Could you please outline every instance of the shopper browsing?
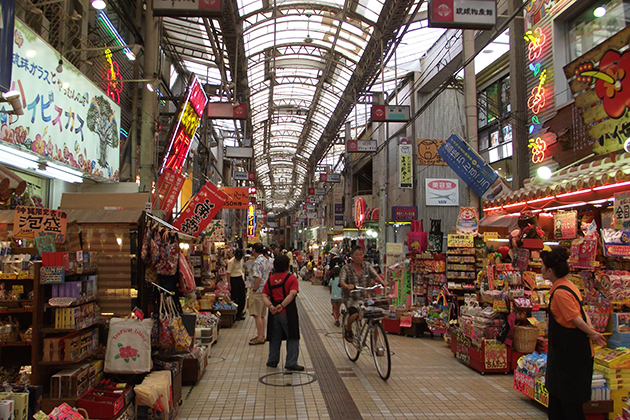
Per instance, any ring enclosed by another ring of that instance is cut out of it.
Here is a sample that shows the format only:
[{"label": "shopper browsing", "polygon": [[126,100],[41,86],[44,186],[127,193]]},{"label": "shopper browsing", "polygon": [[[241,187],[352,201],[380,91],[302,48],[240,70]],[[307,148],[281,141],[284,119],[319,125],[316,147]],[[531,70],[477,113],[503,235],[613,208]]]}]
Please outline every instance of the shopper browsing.
[{"label": "shopper browsing", "polygon": [[229,278],[231,296],[237,306],[236,320],[244,320],[243,314],[246,302],[246,296],[245,283],[243,277],[244,272],[243,267],[243,256],[244,254],[242,249],[236,249],[234,252],[234,256],[227,262],[226,278]]},{"label": "shopper browsing", "polygon": [[275,368],[279,364],[281,341],[286,336],[286,353],[285,370],[303,371],[305,367],[298,365],[300,332],[298,313],[295,299],[299,291],[297,278],[289,272],[289,258],[285,255],[279,255],[275,258],[274,265],[275,273],[269,277],[269,281],[265,283],[262,294],[263,300],[270,312],[267,330],[270,343],[267,366]]},{"label": "shopper browsing", "polygon": [[353,247],[350,255],[352,260],[350,264],[343,266],[340,273],[340,285],[344,292],[344,302],[348,310],[348,317],[344,335],[346,340],[351,342],[353,340],[352,327],[352,323],[358,319],[359,315],[359,301],[365,300],[368,296],[366,291],[350,293],[356,286],[365,287],[370,287],[373,282],[378,282],[387,287],[388,283],[378,275],[373,266],[368,262],[364,261],[365,253],[363,247],[357,245]]},{"label": "shopper browsing", "polygon": [[331,272],[331,277],[329,285],[330,287],[331,296],[330,296],[332,308],[332,314],[335,320],[334,323],[335,327],[340,325],[339,317],[340,319],[340,309],[342,301],[341,288],[339,284],[341,268],[339,266],[335,266]]},{"label": "shopper browsing", "polygon": [[594,329],[582,306],[582,298],[578,287],[567,279],[569,252],[563,247],[555,247],[550,251],[541,252],[542,266],[541,272],[544,278],[552,282],[549,305],[548,360],[545,385],[549,392],[548,419],[553,420],[580,420],[585,419],[583,404],[591,399],[591,382],[593,371],[593,353],[592,342],[601,345],[607,345],[604,337]]},{"label": "shopper browsing", "polygon": [[268,260],[264,255],[264,248],[261,243],[257,243],[252,247],[255,260],[252,269],[253,282],[249,297],[250,298],[249,311],[251,316],[254,317],[257,333],[256,337],[252,338],[249,343],[251,345],[260,345],[265,343],[265,319],[267,310],[262,297],[263,288],[269,276]]}]

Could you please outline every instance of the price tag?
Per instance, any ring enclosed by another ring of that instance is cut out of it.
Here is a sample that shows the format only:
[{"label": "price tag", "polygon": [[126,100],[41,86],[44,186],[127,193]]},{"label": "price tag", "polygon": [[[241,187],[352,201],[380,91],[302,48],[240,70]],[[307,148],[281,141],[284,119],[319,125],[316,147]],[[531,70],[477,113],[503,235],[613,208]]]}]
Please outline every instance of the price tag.
[{"label": "price tag", "polygon": [[22,285],[13,285],[12,288],[12,293],[15,294],[23,294],[24,292],[24,286]]}]

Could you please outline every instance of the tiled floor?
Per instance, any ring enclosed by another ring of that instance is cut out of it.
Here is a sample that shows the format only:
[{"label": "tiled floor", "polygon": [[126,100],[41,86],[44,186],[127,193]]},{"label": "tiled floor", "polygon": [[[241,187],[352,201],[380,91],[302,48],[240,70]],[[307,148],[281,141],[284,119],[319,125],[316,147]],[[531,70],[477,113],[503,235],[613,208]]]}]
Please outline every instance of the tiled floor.
[{"label": "tiled floor", "polygon": [[[547,419],[546,410],[512,388],[512,375],[494,374],[482,375],[458,362],[454,357],[441,338],[412,338],[388,334],[392,352],[392,375],[386,383],[377,374],[372,358],[362,354],[356,363],[350,362],[345,355],[339,331],[333,324],[328,288],[301,281],[299,299],[303,328],[310,319],[310,325],[300,342],[300,363],[307,368],[303,374],[283,374],[280,368],[273,369],[265,366],[269,345],[249,346],[247,341],[256,334],[253,319],[237,322],[233,328],[220,330],[218,342],[212,347],[208,368],[198,385],[184,388],[180,418],[189,420],[286,419],[413,419],[439,419],[443,420],[476,419]],[[352,397],[348,404],[335,404],[336,397],[346,395],[346,389]],[[276,386],[265,385],[258,380],[266,374],[274,374],[263,379]],[[309,348],[317,352],[324,350],[327,354],[309,354]],[[335,368],[328,369],[321,363],[333,363]],[[310,334],[317,334],[313,342],[307,343]],[[323,347],[314,345],[318,337]],[[280,363],[284,362],[284,343]],[[305,385],[311,378],[310,374],[317,380]],[[316,379],[321,374],[331,375],[324,378]],[[314,363],[324,368],[314,369]],[[300,386],[286,386],[289,382]],[[352,411],[352,401],[357,407]]]}]

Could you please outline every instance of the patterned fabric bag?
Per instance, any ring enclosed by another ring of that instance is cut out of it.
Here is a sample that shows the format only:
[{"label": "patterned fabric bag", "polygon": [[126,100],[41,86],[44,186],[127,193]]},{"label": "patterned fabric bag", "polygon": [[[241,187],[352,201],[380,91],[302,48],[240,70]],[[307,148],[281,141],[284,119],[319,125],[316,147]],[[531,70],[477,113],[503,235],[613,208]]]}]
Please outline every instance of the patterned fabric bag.
[{"label": "patterned fabric bag", "polygon": [[143,239],[141,251],[141,259],[145,264],[149,264],[151,261],[151,240],[153,233],[153,226],[152,222],[148,222],[145,227],[145,233]]},{"label": "patterned fabric bag", "polygon": [[167,307],[164,295],[160,292],[160,307],[153,325],[152,338],[154,341],[154,348],[171,349],[174,347],[174,341],[169,326],[172,315]]},{"label": "patterned fabric bag", "polygon": [[160,252],[158,261],[156,265],[158,274],[170,276],[176,274],[178,268],[179,258],[179,247],[178,238],[176,234],[172,232],[165,231],[161,236],[159,251]]},{"label": "patterned fabric bag", "polygon": [[175,351],[180,352],[188,352],[192,343],[192,337],[188,333],[182,321],[181,317],[175,308],[175,305],[171,297],[166,297],[171,312],[173,315],[169,322],[169,328],[173,338]]}]

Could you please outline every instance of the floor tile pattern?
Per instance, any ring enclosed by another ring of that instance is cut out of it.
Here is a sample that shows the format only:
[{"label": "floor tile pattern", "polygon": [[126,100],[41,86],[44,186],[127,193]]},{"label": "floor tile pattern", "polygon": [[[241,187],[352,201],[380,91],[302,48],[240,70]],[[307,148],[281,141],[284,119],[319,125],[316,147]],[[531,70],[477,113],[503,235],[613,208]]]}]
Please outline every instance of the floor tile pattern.
[{"label": "floor tile pattern", "polygon": [[[512,388],[513,375],[493,374],[482,375],[458,362],[440,336],[413,338],[389,334],[388,338],[392,352],[392,374],[388,381],[382,381],[376,371],[372,358],[362,354],[356,363],[350,362],[344,353],[340,329],[334,326],[331,314],[330,295],[328,288],[300,281],[299,302],[302,334],[299,363],[306,367],[305,373],[314,375],[318,380],[310,384],[298,386],[268,386],[258,381],[263,375],[284,372],[279,368],[272,369],[265,366],[269,345],[248,346],[248,340],[256,334],[253,319],[237,322],[233,328],[220,329],[218,342],[211,349],[208,369],[195,387],[183,389],[184,400],[179,418],[189,420],[239,420],[322,419],[331,420],[343,418],[348,420],[415,419],[484,419],[541,420],[547,418],[546,410]],[[304,384],[303,375],[279,375],[281,381]],[[353,404],[357,407],[358,414],[339,412]],[[330,393],[341,393],[338,403],[330,404]],[[283,345],[279,367],[283,365],[285,351]]]}]

